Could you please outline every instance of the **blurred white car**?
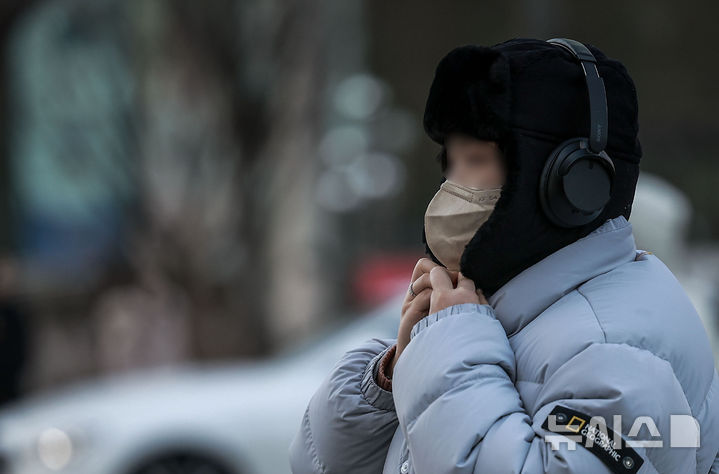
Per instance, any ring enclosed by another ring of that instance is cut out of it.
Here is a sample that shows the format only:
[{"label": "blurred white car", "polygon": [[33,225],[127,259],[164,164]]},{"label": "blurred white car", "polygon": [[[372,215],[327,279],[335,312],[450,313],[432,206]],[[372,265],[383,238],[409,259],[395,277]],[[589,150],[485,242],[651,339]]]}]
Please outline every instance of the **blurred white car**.
[{"label": "blurred white car", "polygon": [[0,411],[0,474],[70,473],[75,474],[289,474],[288,449],[310,398],[323,379],[346,351],[371,338],[396,337],[403,295],[398,295],[368,314],[336,323],[300,346],[267,360],[221,365],[188,365],[172,368],[149,370],[94,380],[45,394],[35,395]]}]

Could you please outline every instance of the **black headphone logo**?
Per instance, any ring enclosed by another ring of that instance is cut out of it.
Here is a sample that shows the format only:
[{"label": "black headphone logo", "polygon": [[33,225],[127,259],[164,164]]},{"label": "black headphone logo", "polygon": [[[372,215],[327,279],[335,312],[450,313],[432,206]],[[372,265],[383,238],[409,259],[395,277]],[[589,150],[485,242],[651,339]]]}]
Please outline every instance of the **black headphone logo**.
[{"label": "black headphone logo", "polygon": [[580,63],[584,72],[589,98],[591,126],[589,138],[583,137],[570,138],[558,145],[552,152],[546,162],[540,179],[539,194],[542,210],[553,223],[564,228],[578,227],[587,224],[599,216],[610,199],[614,183],[615,171],[613,162],[604,150],[607,144],[608,118],[606,97],[603,79],[599,75],[596,65],[596,59],[586,46],[580,42],[566,38],[553,38],[546,41],[568,50]]}]

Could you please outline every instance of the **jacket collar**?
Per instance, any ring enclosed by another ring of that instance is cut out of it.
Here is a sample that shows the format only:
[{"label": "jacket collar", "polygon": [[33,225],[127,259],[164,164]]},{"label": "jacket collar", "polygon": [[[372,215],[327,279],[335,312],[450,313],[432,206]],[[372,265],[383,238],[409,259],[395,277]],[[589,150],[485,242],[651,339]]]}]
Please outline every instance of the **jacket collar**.
[{"label": "jacket collar", "polygon": [[636,246],[631,225],[624,216],[620,216],[606,220],[602,225],[584,237],[556,251],[518,274],[506,283],[488,298],[489,304],[494,308],[496,316],[509,336],[519,331],[553,303],[585,282],[620,265],[634,260],[636,256]]}]

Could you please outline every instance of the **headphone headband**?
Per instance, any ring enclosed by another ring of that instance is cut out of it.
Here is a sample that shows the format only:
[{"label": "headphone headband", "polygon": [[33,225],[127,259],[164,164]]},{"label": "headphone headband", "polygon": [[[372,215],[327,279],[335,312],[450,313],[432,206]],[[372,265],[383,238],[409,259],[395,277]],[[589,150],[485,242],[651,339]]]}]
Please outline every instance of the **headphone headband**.
[{"label": "headphone headband", "polygon": [[567,38],[553,38],[546,41],[568,50],[575,58],[579,60],[585,75],[589,98],[591,126],[588,147],[594,153],[598,153],[604,150],[607,142],[608,124],[608,117],[607,104],[603,79],[599,75],[596,65],[596,59],[586,46],[580,42]]}]

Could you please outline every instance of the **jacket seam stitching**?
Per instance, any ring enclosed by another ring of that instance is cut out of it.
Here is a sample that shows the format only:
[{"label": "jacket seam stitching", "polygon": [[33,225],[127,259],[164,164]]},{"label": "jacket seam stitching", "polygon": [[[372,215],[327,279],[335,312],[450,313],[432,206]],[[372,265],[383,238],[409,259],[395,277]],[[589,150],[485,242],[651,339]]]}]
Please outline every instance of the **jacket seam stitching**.
[{"label": "jacket seam stitching", "polygon": [[[672,374],[681,388],[684,399],[686,401],[690,412],[694,418],[694,414],[686,393],[684,393],[684,388],[680,382],[679,384],[679,378],[674,370],[674,367],[671,362],[664,358],[647,349],[624,342],[611,342],[607,341],[607,334],[603,327],[591,302],[583,292],[577,287],[577,292],[582,295],[589,305],[600,329],[601,329],[604,336],[604,344],[623,344],[648,353],[657,358],[667,363],[672,371]],[[703,405],[711,390],[711,383],[710,383],[704,398]]]},{"label": "jacket seam stitching", "polygon": [[526,383],[531,383],[539,385],[544,385],[544,382],[539,382],[534,380],[518,379],[514,382],[517,383],[521,382]]},{"label": "jacket seam stitching", "polygon": [[[682,386],[670,361],[658,355],[647,349],[631,344],[624,342],[619,343],[611,342],[605,342],[605,344],[625,345],[647,353],[652,356],[667,363],[675,380],[677,381],[681,390],[683,398],[686,403],[692,417],[692,418],[696,419],[696,418]],[[695,449],[695,466],[698,466],[698,459],[699,449]],[[648,454],[646,459],[649,459]]]},{"label": "jacket seam stitching", "polygon": [[[680,387],[684,399],[692,417],[696,419],[687,398],[683,387],[680,382],[672,365],[669,361],[647,349],[624,342],[612,342],[607,341],[603,342],[593,342],[575,354],[555,369],[554,374],[570,361],[586,350],[591,346],[596,344],[617,345],[623,345],[648,353],[650,356],[667,363],[675,380],[676,380]],[[695,465],[698,465],[698,458],[699,450],[695,449]],[[650,461],[651,464],[656,470],[656,466]],[[649,460],[648,454],[645,460]]]},{"label": "jacket seam stitching", "polygon": [[[694,414],[688,401],[684,388],[679,381],[679,380],[673,366],[670,361],[645,348],[624,342],[619,343],[617,342],[609,342],[606,337],[606,333],[600,322],[596,312],[589,300],[579,288],[576,290],[582,295],[589,305],[596,320],[604,336],[604,344],[614,344],[618,345],[622,344],[646,352],[652,356],[665,362],[669,365],[673,376],[678,382],[685,400],[693,418]],[[705,399],[711,389],[711,382],[709,388],[707,391]]]},{"label": "jacket seam stitching", "polygon": [[680,382],[673,367],[669,361],[647,349],[631,344],[624,342],[596,341],[591,343],[573,355],[556,368],[550,376],[550,378],[567,364],[585,351],[590,347],[597,344],[612,345],[622,345],[636,349],[647,353],[651,356],[668,364],[673,376],[679,385],[692,417],[694,416],[685,394],[683,387]]},{"label": "jacket seam stitching", "polygon": [[467,310],[464,305],[469,304],[483,306],[490,306],[488,308],[479,309],[477,312],[496,319],[491,313],[495,310],[491,306],[492,305],[477,303],[460,303],[451,305],[424,317],[413,326],[410,335],[410,341],[422,331],[430,326],[450,317],[467,314],[472,314],[474,310]]},{"label": "jacket seam stitching", "polygon": [[714,368],[713,366],[712,381],[710,383],[706,393],[699,409],[700,412],[703,407],[707,403],[710,392],[711,393],[713,385],[713,381],[715,377],[714,373],[716,370],[715,366]]},{"label": "jacket seam stitching", "polygon": [[651,356],[656,358],[662,361],[666,362],[670,369],[673,376],[679,385],[680,389],[689,409],[691,416],[694,417],[694,414],[689,403],[685,393],[684,388],[679,381],[679,380],[673,366],[672,366],[671,362],[664,358],[645,348],[640,347],[635,345],[624,342],[606,342],[603,344],[625,345],[647,353]]},{"label": "jacket seam stitching", "polygon": [[[511,379],[504,369],[498,364],[479,364],[482,365],[494,365],[500,368],[501,374],[483,374],[477,377],[465,380],[465,381],[455,385],[453,385],[448,389],[440,393],[429,402],[423,410],[419,413],[413,419],[408,421],[407,426],[408,431],[412,428],[422,414],[428,411],[429,407],[450,392],[455,391],[462,387],[476,385],[478,381],[490,379],[500,379],[502,380]],[[514,411],[510,413],[516,413],[519,411]],[[527,410],[523,410],[525,414]]]},{"label": "jacket seam stitching", "polygon": [[[709,396],[712,391],[713,383],[716,371],[716,367],[713,367],[712,382],[710,382],[709,387],[705,396],[699,408],[700,413],[704,407],[704,405],[708,403]],[[696,465],[699,466],[698,457],[699,453],[699,449],[696,449],[695,455],[696,459]],[[719,455],[719,450],[715,454],[713,459],[716,459],[717,455]],[[693,412],[691,417],[694,417]],[[710,469],[712,467],[710,464]],[[691,406],[690,411],[691,413]]]},{"label": "jacket seam stitching", "polygon": [[589,306],[592,313],[599,327],[602,332],[605,344],[607,341],[606,332],[599,319],[597,313],[588,297],[585,295],[579,287],[577,287],[577,292],[582,296]]},{"label": "jacket seam stitching", "polygon": [[307,436],[307,442],[310,453],[312,460],[315,465],[319,469],[322,474],[326,474],[327,472],[326,468],[319,458],[319,456],[316,450],[310,425],[309,414],[309,405],[305,411],[304,417],[306,422],[305,425],[305,429]]},{"label": "jacket seam stitching", "polygon": [[[694,415],[688,400],[683,386],[682,386],[671,362],[649,350],[635,345],[624,342],[619,343],[617,342],[609,342],[606,337],[606,333],[598,318],[597,313],[586,295],[578,288],[576,290],[582,295],[589,305],[596,320],[604,336],[604,344],[622,344],[646,352],[652,356],[665,362],[669,365],[673,376],[678,382],[685,400],[693,418]],[[709,388],[707,391],[707,397],[711,387],[711,382]]]},{"label": "jacket seam stitching", "polygon": [[[658,473],[660,473],[653,461],[649,458],[648,453],[643,459],[651,465],[654,470]],[[645,449],[645,453],[646,455],[646,451]]]}]

